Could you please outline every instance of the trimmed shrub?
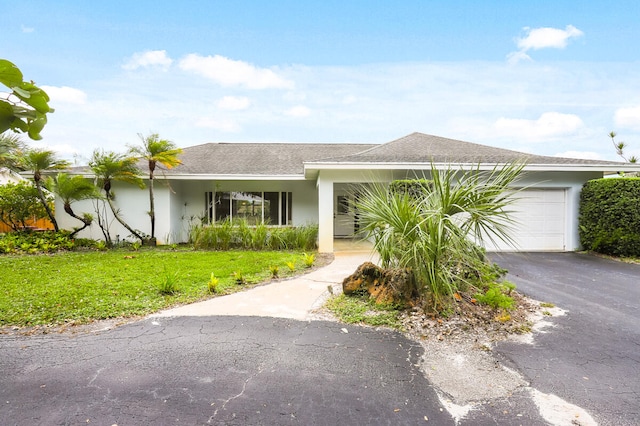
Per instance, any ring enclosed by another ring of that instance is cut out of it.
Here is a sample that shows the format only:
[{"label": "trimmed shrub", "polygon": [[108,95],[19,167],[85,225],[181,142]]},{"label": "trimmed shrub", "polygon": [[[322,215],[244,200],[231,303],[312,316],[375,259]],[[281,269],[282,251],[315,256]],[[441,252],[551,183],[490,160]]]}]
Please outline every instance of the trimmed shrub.
[{"label": "trimmed shrub", "polygon": [[582,190],[580,200],[579,230],[581,243],[585,249],[605,254],[620,256],[640,256],[640,178],[612,178],[593,180],[585,183]]}]

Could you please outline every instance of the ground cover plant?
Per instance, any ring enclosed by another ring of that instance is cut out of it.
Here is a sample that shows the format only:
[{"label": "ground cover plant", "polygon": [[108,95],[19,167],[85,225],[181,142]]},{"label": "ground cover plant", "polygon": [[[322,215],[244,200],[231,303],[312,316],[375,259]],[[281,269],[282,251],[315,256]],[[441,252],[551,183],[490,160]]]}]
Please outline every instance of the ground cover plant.
[{"label": "ground cover plant", "polygon": [[381,305],[375,303],[365,295],[346,296],[343,294],[334,296],[328,300],[325,306],[330,311],[342,322],[350,324],[363,324],[371,326],[384,326],[402,330],[401,315],[401,307],[393,304]]},{"label": "ground cover plant", "polygon": [[27,254],[48,253],[72,250],[88,247],[95,247],[97,243],[93,240],[79,239],[71,239],[69,232],[61,232],[45,231],[43,232],[20,232],[0,234],[0,254]]},{"label": "ground cover plant", "polygon": [[[302,252],[246,251],[210,252],[187,249],[143,249],[136,251],[125,249],[102,251],[88,251],[32,255],[0,255],[1,284],[0,289],[0,326],[27,326],[70,323],[80,324],[102,319],[144,315],[165,308],[239,290],[271,278],[270,266],[292,263],[296,266],[294,273],[282,267],[280,277],[307,270]],[[234,274],[241,273],[246,284],[238,285]],[[215,291],[211,290],[212,276],[216,278]]]}]

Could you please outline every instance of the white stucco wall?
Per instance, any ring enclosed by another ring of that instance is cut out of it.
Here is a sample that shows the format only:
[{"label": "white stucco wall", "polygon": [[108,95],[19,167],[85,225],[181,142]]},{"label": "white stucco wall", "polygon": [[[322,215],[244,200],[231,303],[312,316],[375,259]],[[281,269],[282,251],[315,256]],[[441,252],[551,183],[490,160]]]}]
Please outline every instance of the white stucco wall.
[{"label": "white stucco wall", "polygon": [[[201,223],[200,219],[205,213],[205,193],[210,191],[279,192],[292,192],[292,223],[296,225],[313,224],[317,223],[318,205],[315,182],[299,180],[271,181],[213,181],[199,180],[189,181],[183,180],[171,181],[169,186],[163,180],[156,180],[154,188],[156,220],[156,237],[159,244],[179,243],[188,241],[188,233],[192,225]],[[130,226],[147,234],[151,232],[149,215],[149,198],[148,189],[141,190],[134,186],[114,182],[113,190],[116,195],[115,203],[121,209],[123,218]],[[79,226],[80,222],[66,214],[61,203],[56,199],[56,218],[61,228],[70,230]],[[113,240],[118,236],[121,240],[127,238],[130,233],[116,221],[107,205],[107,216],[111,235]],[[91,201],[74,202],[72,207],[79,216],[86,211],[96,217],[95,208]],[[78,237],[102,240],[104,236],[95,222],[91,227],[81,232]]]},{"label": "white stucco wall", "polygon": [[[148,189],[140,189],[136,186],[115,182],[112,189],[116,196],[115,203],[120,209],[122,218],[134,229],[140,230],[146,234],[151,234],[149,214],[149,196]],[[132,241],[136,239],[128,237],[131,233],[116,221],[108,206],[106,206],[106,216],[111,236],[114,241],[118,238],[122,240],[127,239]],[[82,224],[78,221],[66,213],[60,200],[56,199],[55,215],[60,228],[70,230]],[[85,212],[89,213],[96,217],[94,203],[90,199],[72,203],[73,211],[80,216]],[[78,237],[104,240],[103,235],[95,219],[93,225],[79,233]],[[156,214],[161,217],[160,222],[164,221],[161,216],[166,216],[166,197],[162,195],[163,189],[159,187],[156,191]],[[163,231],[157,228],[156,233],[159,237]]]},{"label": "white stucco wall", "polygon": [[171,195],[171,242],[187,242],[189,229],[195,224],[201,224],[201,217],[206,217],[205,192],[232,192],[236,191],[245,192],[292,192],[292,225],[298,225],[313,224],[317,223],[317,205],[318,201],[314,181],[292,180],[275,181],[261,180],[249,180],[185,181],[172,181],[171,186],[175,193]]},{"label": "white stucco wall", "polygon": [[[259,180],[179,180],[171,181],[170,187],[158,179],[155,186],[156,220],[156,236],[160,244],[187,241],[190,227],[198,223],[205,212],[205,193],[210,191],[277,192],[292,192],[292,221],[294,225],[317,223],[319,227],[319,248],[321,252],[333,252],[335,186],[343,188],[352,183],[389,182],[394,179],[421,177],[425,175],[422,171],[390,170],[373,171],[369,170],[350,171],[346,170],[321,170],[316,180],[283,180],[279,181]],[[518,186],[537,188],[563,188],[566,192],[566,250],[579,250],[578,221],[579,198],[582,185],[588,180],[602,177],[600,172],[526,172]],[[121,209],[123,217],[134,228],[149,234],[150,230],[148,189],[142,190],[130,185],[115,183],[116,203]],[[69,229],[78,226],[79,222],[67,215],[57,200],[56,209],[56,218],[62,228]],[[111,212],[107,208],[112,238],[126,238],[130,233],[113,219]],[[72,204],[76,213],[89,212],[95,216],[94,208],[90,200]],[[95,223],[90,229],[83,232],[78,236],[97,239],[103,238],[99,228]]]}]

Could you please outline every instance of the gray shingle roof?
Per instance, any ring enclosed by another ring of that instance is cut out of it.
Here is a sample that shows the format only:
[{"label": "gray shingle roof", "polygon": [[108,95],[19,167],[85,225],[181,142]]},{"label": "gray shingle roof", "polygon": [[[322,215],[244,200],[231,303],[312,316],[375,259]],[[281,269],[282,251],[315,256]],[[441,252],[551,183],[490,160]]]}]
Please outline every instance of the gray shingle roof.
[{"label": "gray shingle roof", "polygon": [[[419,133],[413,133],[399,139],[383,144],[326,144],[308,143],[210,143],[184,148],[183,153],[180,157],[182,164],[162,174],[169,176],[209,175],[236,176],[293,176],[300,177],[305,175],[305,164],[308,170],[314,170],[314,164],[345,166],[370,163],[375,164],[397,164],[412,165],[418,163],[427,164],[432,163],[494,164],[526,159],[527,165],[538,165],[554,167],[588,166],[593,167],[601,166],[605,169],[629,168],[629,163],[541,156],[452,139]],[[73,168],[77,172],[90,172],[85,168]],[[141,169],[146,171],[146,164],[141,164]]]},{"label": "gray shingle roof", "polygon": [[295,143],[209,143],[185,148],[180,158],[183,164],[166,172],[166,174],[204,174],[227,175],[304,175],[304,162],[334,157],[346,156],[377,146],[370,144],[329,144]]},{"label": "gray shingle roof", "polygon": [[427,163],[478,163],[493,164],[513,161],[524,160],[529,164],[552,165],[564,164],[569,165],[585,164],[604,165],[619,165],[624,163],[616,162],[541,156],[451,139],[419,133],[413,133],[402,138],[380,145],[371,148],[358,153],[337,158],[319,160],[323,163],[393,163],[404,164]]}]

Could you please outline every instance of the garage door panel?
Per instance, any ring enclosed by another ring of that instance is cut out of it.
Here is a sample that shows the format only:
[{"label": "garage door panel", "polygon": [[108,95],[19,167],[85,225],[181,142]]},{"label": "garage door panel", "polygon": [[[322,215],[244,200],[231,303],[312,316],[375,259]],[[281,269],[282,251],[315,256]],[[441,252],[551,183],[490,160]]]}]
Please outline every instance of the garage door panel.
[{"label": "garage door panel", "polygon": [[519,192],[516,196],[517,200],[510,210],[512,210],[511,217],[516,223],[513,227],[512,236],[515,242],[515,248],[505,243],[500,242],[495,245],[485,241],[485,247],[491,251],[560,251],[565,250],[565,217],[566,213],[565,189],[530,189]]}]

